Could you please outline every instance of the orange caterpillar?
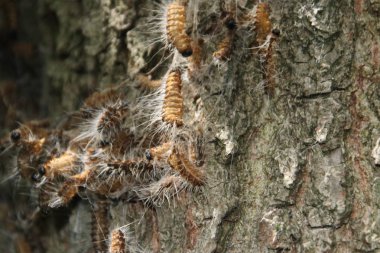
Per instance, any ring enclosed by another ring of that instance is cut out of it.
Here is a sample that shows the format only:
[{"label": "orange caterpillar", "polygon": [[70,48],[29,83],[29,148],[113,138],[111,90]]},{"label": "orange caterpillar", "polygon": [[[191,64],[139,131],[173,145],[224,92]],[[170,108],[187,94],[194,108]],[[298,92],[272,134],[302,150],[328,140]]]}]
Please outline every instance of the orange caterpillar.
[{"label": "orange caterpillar", "polygon": [[41,167],[40,168],[41,173],[47,177],[48,179],[52,179],[58,176],[58,175],[69,174],[73,174],[76,165],[78,161],[78,157],[77,156],[74,152],[70,151],[67,151],[58,157],[55,157],[51,159],[47,162]]},{"label": "orange caterpillar", "polygon": [[195,168],[195,167],[184,155],[180,153],[176,150],[175,149],[168,159],[168,162],[172,169],[178,171],[180,175],[193,185],[196,186],[200,186],[204,185],[204,176],[202,172]]},{"label": "orange caterpillar", "polygon": [[192,46],[193,52],[192,56],[189,59],[190,64],[189,68],[191,72],[193,72],[199,69],[200,69],[202,58],[202,52],[203,40],[199,39],[196,39],[198,40],[192,42]]},{"label": "orange caterpillar", "polygon": [[29,142],[24,142],[23,145],[18,154],[17,161],[17,165],[19,172],[22,177],[27,179],[31,178],[33,181],[37,181],[41,178],[40,177],[36,172],[34,168],[37,167],[37,164],[40,157],[41,157],[44,150],[43,149],[45,142],[45,138],[40,139],[28,141]]},{"label": "orange caterpillar", "polygon": [[7,20],[7,29],[14,32],[17,31],[18,27],[18,15],[17,10],[16,1],[8,0],[0,0],[0,7],[3,7],[4,14],[6,15]]},{"label": "orange caterpillar", "polygon": [[95,203],[94,209],[92,213],[92,223],[91,221],[92,229],[91,233],[92,241],[95,252],[107,252],[108,246],[107,248],[107,243],[106,239],[108,235],[109,221],[109,203],[105,200],[100,200]]},{"label": "orange caterpillar", "polygon": [[270,10],[269,5],[266,3],[258,3],[256,7],[256,8],[255,29],[257,34],[256,35],[256,39],[259,45],[260,46],[264,44],[267,40],[267,36],[271,33],[272,27],[271,22],[269,18],[269,14]]},{"label": "orange caterpillar", "polygon": [[[87,189],[99,195],[105,196],[114,195],[119,195],[125,191],[126,181],[130,180],[132,176],[138,177],[140,175],[144,173],[151,173],[154,169],[153,165],[143,161],[123,160],[106,161],[102,163],[94,159],[86,164],[89,168],[69,178],[73,186],[78,185],[86,185]],[[107,171],[107,173],[100,173],[103,171]]]},{"label": "orange caterpillar", "polygon": [[274,53],[274,47],[278,32],[272,32],[272,26],[271,22],[269,18],[270,9],[268,3],[259,3],[256,8],[255,29],[257,34],[256,36],[256,40],[259,46],[259,53],[263,59],[264,65],[264,78],[266,82],[266,90],[269,95],[273,96],[275,88],[275,65],[276,65]]},{"label": "orange caterpillar", "polygon": [[232,51],[232,46],[234,37],[234,33],[233,32],[229,32],[225,38],[221,41],[217,48],[217,52],[216,50],[213,54],[214,59],[215,59],[218,61],[227,61]]},{"label": "orange caterpillar", "polygon": [[95,92],[90,95],[84,102],[84,108],[93,108],[91,109],[102,107],[106,105],[112,101],[114,101],[121,97],[120,94],[120,90],[117,88],[110,88],[100,92]]},{"label": "orange caterpillar", "polygon": [[145,154],[147,159],[150,160],[154,159],[155,158],[159,160],[161,160],[165,154],[166,153],[172,148],[173,144],[172,142],[168,142],[161,144],[161,145],[147,150]]},{"label": "orange caterpillar", "polygon": [[59,190],[58,195],[60,199],[61,204],[66,205],[68,205],[73,198],[77,195],[78,191],[78,186],[69,181],[66,181],[63,185],[61,189]]},{"label": "orange caterpillar", "polygon": [[161,85],[161,80],[152,80],[149,76],[142,74],[138,74],[136,77],[137,80],[140,87],[150,90],[159,88]]},{"label": "orange caterpillar", "polygon": [[166,32],[169,43],[170,43],[181,53],[183,57],[188,57],[192,55],[191,38],[187,35],[185,30],[186,26],[186,13],[185,6],[177,2],[173,2],[167,6],[166,19]]},{"label": "orange caterpillar", "polygon": [[111,236],[110,244],[109,249],[109,253],[127,253],[126,248],[125,250],[126,244],[125,236],[124,233],[120,230],[122,229],[116,229],[112,231]]},{"label": "orange caterpillar", "polygon": [[162,120],[167,123],[172,124],[176,124],[178,127],[183,125],[182,115],[183,117],[183,99],[181,94],[182,82],[181,78],[181,74],[179,70],[174,70],[169,73],[166,81],[165,94],[162,115]]}]

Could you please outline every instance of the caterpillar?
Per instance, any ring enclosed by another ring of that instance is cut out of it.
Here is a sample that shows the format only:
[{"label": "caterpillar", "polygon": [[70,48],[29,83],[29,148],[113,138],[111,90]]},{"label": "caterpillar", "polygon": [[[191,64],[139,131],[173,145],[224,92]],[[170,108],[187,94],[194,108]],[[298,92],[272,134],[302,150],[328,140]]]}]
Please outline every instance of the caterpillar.
[{"label": "caterpillar", "polygon": [[160,206],[165,200],[169,200],[172,197],[179,194],[182,191],[188,186],[188,183],[178,175],[166,175],[159,180],[148,185],[137,189],[136,190],[138,197],[140,200],[145,202],[145,204],[150,205]]},{"label": "caterpillar", "polygon": [[234,32],[229,32],[223,40],[218,44],[217,49],[218,50],[213,53],[214,60],[215,58],[216,62],[224,61],[228,60],[229,57],[232,51],[232,47],[234,38]]},{"label": "caterpillar", "polygon": [[139,86],[145,89],[151,90],[158,89],[161,85],[161,80],[153,80],[148,76],[143,74],[139,74],[136,76],[136,80],[138,81]]},{"label": "caterpillar", "polygon": [[182,83],[181,76],[181,72],[178,70],[172,70],[169,74],[166,81],[165,94],[162,112],[162,121],[174,125],[179,126],[183,125],[182,115],[183,117],[183,99],[181,93]]},{"label": "caterpillar", "polygon": [[106,240],[108,235],[109,221],[109,203],[105,200],[99,200],[95,203],[94,208],[91,218],[92,218],[91,227],[91,235],[93,246],[95,252],[107,252],[108,246],[107,247],[107,242]]},{"label": "caterpillar", "polygon": [[117,88],[109,88],[105,90],[92,93],[88,98],[86,98],[81,109],[82,111],[90,109],[96,109],[105,106],[111,102],[120,99],[122,99],[121,93],[119,87],[115,87]]},{"label": "caterpillar", "polygon": [[78,141],[89,139],[89,143],[112,142],[117,134],[121,131],[123,123],[128,111],[128,105],[125,101],[121,100],[117,100],[116,102],[108,104],[99,108],[94,110],[88,111],[91,115],[87,121],[82,127],[84,130],[73,140]]},{"label": "caterpillar", "polygon": [[199,170],[195,168],[195,167],[184,155],[180,153],[176,150],[174,150],[168,159],[168,163],[172,169],[176,171],[184,178],[193,185],[196,186],[200,186],[204,185],[205,182],[203,173]]},{"label": "caterpillar", "polygon": [[185,30],[186,26],[186,11],[185,6],[177,2],[173,2],[167,6],[166,15],[166,33],[168,41],[174,46],[183,57],[188,57],[192,55],[193,51],[191,45],[191,38],[187,35]]},{"label": "caterpillar", "polygon": [[86,166],[89,167],[80,173],[70,177],[70,180],[74,182],[75,185],[85,185],[87,189],[99,195],[106,196],[112,196],[116,197],[119,196],[131,187],[132,178],[138,182],[141,175],[146,174],[148,175],[154,172],[154,166],[146,162],[137,160],[119,160],[99,161],[95,159],[95,160],[87,162]]},{"label": "caterpillar", "polygon": [[51,180],[52,179],[60,175],[70,174],[74,174],[75,169],[80,166],[78,164],[79,160],[77,154],[69,150],[57,157],[54,157],[48,161],[43,165],[39,167],[39,173],[47,178]]},{"label": "caterpillar", "polygon": [[159,160],[163,159],[164,155],[173,147],[173,143],[171,142],[168,142],[164,143],[159,146],[146,150],[145,155],[147,159],[147,160],[151,160],[155,159],[155,158]]},{"label": "caterpillar", "polygon": [[40,177],[38,173],[35,168],[37,167],[40,160],[43,156],[44,149],[43,149],[45,142],[45,138],[40,139],[32,140],[25,142],[23,142],[22,147],[19,152],[17,158],[17,167],[20,174],[22,178],[29,179],[35,182],[39,181]]},{"label": "caterpillar", "polygon": [[109,249],[109,253],[126,253],[129,251],[126,251],[126,241],[124,233],[120,230],[122,229],[116,229],[111,232],[111,236]]},{"label": "caterpillar", "polygon": [[269,16],[270,8],[269,10],[269,5],[266,3],[258,3],[256,7],[255,25],[256,35],[256,39],[258,43],[259,46],[262,46],[267,40],[267,36],[271,33],[272,27],[271,20],[270,22]]},{"label": "caterpillar", "polygon": [[192,45],[193,53],[191,57],[189,57],[189,67],[188,65],[190,75],[192,76],[201,68],[202,58],[202,48],[204,41],[200,39],[199,39],[192,41]]}]

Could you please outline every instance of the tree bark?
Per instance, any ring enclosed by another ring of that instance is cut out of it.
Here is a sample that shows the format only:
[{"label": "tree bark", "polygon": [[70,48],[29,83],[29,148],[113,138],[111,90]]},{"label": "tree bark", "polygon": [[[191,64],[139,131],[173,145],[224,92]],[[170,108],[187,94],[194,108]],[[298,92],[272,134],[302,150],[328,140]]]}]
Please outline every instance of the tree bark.
[{"label": "tree bark", "polygon": [[[207,175],[207,184],[199,191],[180,194],[177,199],[153,209],[138,203],[112,203],[110,229],[130,223],[135,237],[141,246],[152,252],[374,252],[380,251],[380,120],[380,32],[380,2],[376,0],[333,1],[329,0],[283,1],[268,1],[272,28],[280,32],[273,45],[273,69],[269,71],[266,57],[254,48],[257,25],[238,22],[230,59],[222,64],[213,64],[212,55],[225,34],[221,19],[221,1],[189,0],[187,4],[187,32],[204,40],[202,65],[183,90],[186,117],[197,126],[204,126],[205,165],[203,169]],[[8,130],[16,126],[15,122],[45,117],[57,120],[78,109],[85,98],[94,91],[123,84],[132,102],[144,94],[135,78],[137,73],[147,73],[159,64],[152,73],[153,80],[162,78],[170,66],[171,58],[159,63],[165,54],[162,43],[152,43],[163,32],[151,27],[158,8],[155,1],[109,0],[43,0],[33,1],[21,0],[14,3],[19,26],[11,30],[9,24],[1,28],[8,37],[2,41],[4,51],[1,64],[1,125]],[[38,215],[37,221],[28,228],[8,221],[21,215],[30,216],[34,209],[33,196],[23,202],[22,192],[33,192],[29,185],[22,189],[8,183],[1,187],[5,197],[1,200],[3,233],[0,237],[2,252],[91,252],[90,226],[91,204],[84,198],[68,208]],[[238,6],[233,13],[252,13],[258,1],[241,0],[223,3],[228,6]],[[13,49],[23,41],[33,49],[31,54]],[[269,78],[273,78],[272,91],[268,91]],[[11,38],[9,31],[17,32],[17,38]],[[5,175],[10,167],[2,165]]]}]

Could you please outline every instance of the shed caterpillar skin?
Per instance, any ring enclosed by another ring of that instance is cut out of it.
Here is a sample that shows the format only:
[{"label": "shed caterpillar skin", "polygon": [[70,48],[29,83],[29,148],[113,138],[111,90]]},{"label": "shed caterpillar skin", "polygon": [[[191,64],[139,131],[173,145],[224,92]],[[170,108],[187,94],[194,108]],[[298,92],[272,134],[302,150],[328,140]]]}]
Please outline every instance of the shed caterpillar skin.
[{"label": "shed caterpillar skin", "polygon": [[168,163],[171,167],[173,169],[178,172],[181,176],[194,186],[201,186],[205,184],[205,181],[204,174],[199,170],[181,153],[176,150],[174,150],[168,159]]},{"label": "shed caterpillar skin", "polygon": [[185,30],[186,28],[186,10],[184,5],[174,1],[167,6],[166,13],[166,31],[168,42],[174,46],[179,52],[183,57],[188,57],[192,55],[191,38],[187,35]]},{"label": "shed caterpillar skin", "polygon": [[165,94],[162,111],[162,121],[174,125],[179,126],[183,126],[183,100],[181,92],[182,85],[181,74],[180,70],[174,70],[169,73],[166,81]]},{"label": "shed caterpillar skin", "polygon": [[108,233],[109,225],[109,205],[108,201],[104,200],[98,200],[95,204],[94,209],[92,213],[92,218],[91,227],[92,229],[91,234],[94,251],[98,253],[103,252],[107,252],[108,248],[107,243],[107,239],[109,232]]}]

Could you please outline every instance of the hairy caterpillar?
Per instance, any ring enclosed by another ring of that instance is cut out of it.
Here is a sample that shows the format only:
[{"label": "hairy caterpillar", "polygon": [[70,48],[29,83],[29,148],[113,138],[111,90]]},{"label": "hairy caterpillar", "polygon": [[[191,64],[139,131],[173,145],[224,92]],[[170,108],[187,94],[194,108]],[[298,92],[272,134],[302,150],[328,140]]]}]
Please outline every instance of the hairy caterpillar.
[{"label": "hairy caterpillar", "polygon": [[120,87],[115,87],[117,88],[109,88],[102,91],[98,91],[93,93],[87,98],[85,100],[81,109],[81,111],[96,109],[100,108],[109,104],[116,100],[123,99],[123,97],[119,88]]},{"label": "hairy caterpillar", "polygon": [[192,41],[192,45],[193,53],[191,57],[189,57],[189,65],[188,67],[190,75],[192,76],[201,68],[202,58],[202,52],[203,40],[199,39]]},{"label": "hairy caterpillar", "polygon": [[111,232],[111,236],[109,249],[109,253],[126,253],[129,251],[126,251],[126,241],[124,233],[120,230],[122,229],[116,229]]},{"label": "hairy caterpillar", "polygon": [[178,70],[172,70],[167,77],[165,91],[165,96],[163,104],[162,115],[162,119],[164,122],[178,126],[182,126],[183,124],[182,115],[183,117],[183,99],[181,93],[182,83],[181,76],[181,72]]},{"label": "hairy caterpillar", "polygon": [[79,160],[77,154],[69,150],[57,157],[54,157],[45,163],[43,166],[39,167],[39,173],[49,179],[52,179],[60,175],[71,174],[73,174],[77,165]]},{"label": "hairy caterpillar", "polygon": [[142,74],[138,74],[136,78],[140,86],[143,88],[151,90],[152,89],[156,89],[160,87],[162,82],[161,80],[153,80],[149,77],[146,75]]},{"label": "hairy caterpillar", "polygon": [[165,143],[164,143],[159,146],[146,150],[145,154],[147,159],[149,160],[156,159],[161,160],[168,151],[173,147],[173,143],[171,142],[167,142]]},{"label": "hairy caterpillar", "polygon": [[268,3],[259,3],[256,7],[255,25],[256,35],[256,40],[258,44],[259,52],[260,56],[263,60],[264,66],[264,78],[266,82],[266,90],[269,95],[273,96],[275,87],[275,61],[274,50],[275,42],[280,31],[272,31],[272,24],[269,18],[270,9]]},{"label": "hairy caterpillar", "polygon": [[128,104],[122,100],[117,100],[116,102],[110,103],[95,110],[91,111],[92,117],[81,127],[84,129],[80,135],[75,138],[75,141],[79,141],[88,139],[90,143],[111,142],[117,134],[121,131],[124,120],[128,111]]},{"label": "hairy caterpillar", "polygon": [[181,153],[180,153],[176,150],[174,150],[168,159],[168,164],[184,178],[193,185],[196,186],[201,186],[205,183],[203,174],[200,170],[196,169],[194,165]]},{"label": "hairy caterpillar", "polygon": [[94,209],[92,213],[92,220],[91,225],[92,229],[91,234],[93,246],[95,252],[107,252],[108,247],[107,245],[107,241],[109,225],[109,205],[108,201],[104,200],[99,200],[94,204]]},{"label": "hairy caterpillar", "polygon": [[214,58],[217,62],[229,60],[228,59],[232,51],[232,47],[234,38],[234,32],[229,32],[223,40],[218,44],[217,49],[218,50],[213,53],[213,55]]},{"label": "hairy caterpillar", "polygon": [[31,140],[23,143],[22,147],[19,152],[17,158],[17,167],[20,174],[23,178],[30,179],[34,182],[39,181],[40,177],[35,168],[37,167],[40,160],[43,155],[43,147],[45,143],[45,138],[41,139]]},{"label": "hairy caterpillar", "polygon": [[271,20],[270,22],[269,15],[269,10],[270,12],[269,5],[266,3],[258,3],[256,7],[255,25],[256,35],[256,39],[258,43],[259,46],[261,46],[267,42],[267,38],[270,33],[271,33],[272,27]]},{"label": "hairy caterpillar", "polygon": [[189,186],[187,182],[181,177],[177,175],[166,175],[159,180],[150,184],[146,186],[137,188],[136,191],[138,196],[140,200],[144,201],[147,205],[153,204],[151,205],[159,206],[163,204],[165,200],[168,200],[174,196],[178,194]]},{"label": "hairy caterpillar", "polygon": [[167,6],[166,15],[166,32],[168,40],[179,52],[183,57],[188,57],[192,55],[191,38],[187,35],[185,30],[186,28],[186,11],[185,6],[177,2],[173,2]]}]

